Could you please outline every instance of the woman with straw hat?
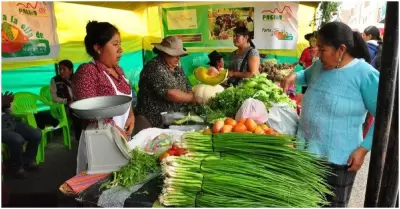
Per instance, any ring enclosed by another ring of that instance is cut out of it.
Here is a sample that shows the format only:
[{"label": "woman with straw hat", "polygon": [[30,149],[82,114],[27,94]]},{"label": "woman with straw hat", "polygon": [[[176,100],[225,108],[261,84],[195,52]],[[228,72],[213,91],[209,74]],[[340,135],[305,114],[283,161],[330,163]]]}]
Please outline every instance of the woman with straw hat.
[{"label": "woman with straw hat", "polygon": [[189,87],[189,84],[181,67],[179,67],[180,58],[189,54],[184,50],[182,41],[175,36],[168,36],[163,39],[161,43],[153,44],[154,46],[153,52],[158,55],[145,65],[140,75],[138,98],[138,101],[135,112],[137,116],[145,118],[149,123],[151,127],[162,127],[162,121],[161,112],[177,112],[181,110],[181,108],[190,103],[195,103],[195,99],[194,95]]}]

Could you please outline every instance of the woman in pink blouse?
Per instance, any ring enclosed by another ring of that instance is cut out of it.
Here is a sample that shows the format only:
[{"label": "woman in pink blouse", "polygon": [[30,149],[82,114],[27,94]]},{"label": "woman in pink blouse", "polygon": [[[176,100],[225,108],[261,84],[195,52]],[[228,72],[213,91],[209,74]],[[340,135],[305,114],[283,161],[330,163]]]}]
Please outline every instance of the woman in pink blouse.
[{"label": "woman in pink blouse", "polygon": [[[130,85],[118,63],[122,54],[121,41],[120,35],[118,29],[108,22],[104,22],[90,21],[86,27],[86,35],[84,41],[87,53],[94,59],[91,62],[81,65],[76,72],[72,81],[74,99],[77,100],[100,96],[110,96],[119,95],[132,96],[132,91]],[[129,137],[133,133],[135,119],[132,106],[125,114],[105,119],[105,123],[112,123]],[[86,141],[81,138],[85,136],[82,134],[78,149],[77,170],[77,174],[87,169]]]}]

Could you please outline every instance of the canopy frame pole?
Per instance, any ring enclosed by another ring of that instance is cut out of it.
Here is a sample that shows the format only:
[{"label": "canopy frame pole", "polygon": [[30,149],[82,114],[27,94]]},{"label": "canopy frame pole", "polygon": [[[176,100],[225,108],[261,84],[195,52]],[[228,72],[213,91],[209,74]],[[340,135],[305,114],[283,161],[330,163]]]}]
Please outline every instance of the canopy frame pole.
[{"label": "canopy frame pole", "polygon": [[[365,198],[364,207],[380,207],[379,202],[379,194],[381,190],[381,185],[387,151],[387,149],[394,106],[398,65],[398,2],[387,2],[387,9],[385,17],[385,25],[391,27],[385,27],[385,32],[382,53],[382,68],[380,72],[380,79],[377,102],[378,100],[375,122],[376,120],[373,138],[367,185]],[[386,187],[382,187],[382,191],[386,190]],[[389,159],[394,156],[388,156]],[[394,162],[390,160],[389,162]]]}]

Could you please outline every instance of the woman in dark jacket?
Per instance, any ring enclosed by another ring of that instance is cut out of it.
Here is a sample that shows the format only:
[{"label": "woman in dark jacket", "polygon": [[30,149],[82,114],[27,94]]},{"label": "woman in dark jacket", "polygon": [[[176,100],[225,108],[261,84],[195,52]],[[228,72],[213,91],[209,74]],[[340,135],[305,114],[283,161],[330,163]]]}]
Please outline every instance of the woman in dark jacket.
[{"label": "woman in dark jacket", "polygon": [[61,60],[58,65],[59,67],[57,75],[51,79],[50,84],[50,89],[52,100],[56,103],[65,104],[67,112],[72,120],[73,126],[75,133],[75,139],[79,141],[82,129],[81,124],[81,120],[74,115],[70,114],[69,108],[69,104],[73,101],[73,97],[71,85],[71,81],[73,76],[73,63],[69,60]]}]

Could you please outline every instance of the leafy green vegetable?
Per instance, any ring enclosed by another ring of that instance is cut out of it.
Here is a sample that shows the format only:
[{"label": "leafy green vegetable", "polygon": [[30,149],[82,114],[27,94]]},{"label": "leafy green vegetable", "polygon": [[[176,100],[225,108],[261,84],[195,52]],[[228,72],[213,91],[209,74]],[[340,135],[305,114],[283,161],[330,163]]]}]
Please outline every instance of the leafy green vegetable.
[{"label": "leafy green vegetable", "polygon": [[148,154],[136,148],[132,152],[132,157],[129,161],[127,165],[121,167],[119,171],[113,172],[113,180],[107,182],[103,184],[101,188],[105,187],[106,188],[111,188],[117,186],[121,186],[127,188],[131,187],[135,185],[143,182],[146,178],[148,174],[156,172],[160,170],[156,157]]},{"label": "leafy green vegetable", "polygon": [[226,89],[221,93],[218,94],[213,98],[209,101],[208,105],[213,111],[218,112],[222,112],[225,116],[230,117],[234,117],[241,106],[246,99],[250,98],[254,98],[259,100],[263,102],[268,110],[272,105],[272,103],[287,103],[294,107],[295,103],[285,94],[283,90],[274,83],[266,78],[266,74],[261,74],[255,76],[251,78],[245,78],[243,84],[236,87],[230,87]]}]

